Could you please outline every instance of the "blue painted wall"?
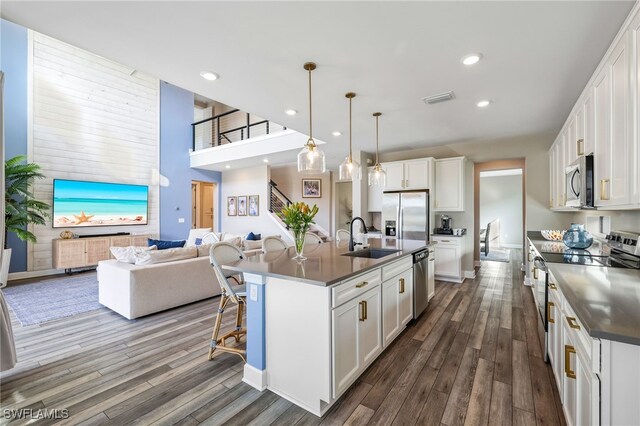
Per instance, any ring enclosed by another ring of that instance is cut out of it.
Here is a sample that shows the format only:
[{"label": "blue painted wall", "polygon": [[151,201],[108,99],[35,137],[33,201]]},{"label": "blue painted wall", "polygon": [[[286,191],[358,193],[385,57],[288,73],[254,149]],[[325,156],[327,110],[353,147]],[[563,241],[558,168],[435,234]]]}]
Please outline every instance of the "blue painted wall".
[{"label": "blue painted wall", "polygon": [[[8,159],[18,155],[27,155],[27,77],[28,55],[28,36],[27,29],[5,20],[0,20],[0,62],[0,67],[5,74],[4,91],[5,158]],[[11,259],[10,272],[27,271],[27,245],[13,234],[8,234],[7,246],[13,249]]]},{"label": "blue painted wall", "polygon": [[[196,180],[221,184],[221,172],[190,169],[189,150],[192,146],[191,124],[194,119],[194,94],[178,87],[165,82],[160,82],[160,173],[169,180],[169,186],[160,188],[160,239],[186,239],[191,228],[191,181]],[[185,223],[178,223],[178,218],[185,218]],[[217,222],[218,230],[220,227],[220,215],[218,215]],[[222,205],[218,198],[218,206]],[[218,194],[222,193],[219,186]]]}]

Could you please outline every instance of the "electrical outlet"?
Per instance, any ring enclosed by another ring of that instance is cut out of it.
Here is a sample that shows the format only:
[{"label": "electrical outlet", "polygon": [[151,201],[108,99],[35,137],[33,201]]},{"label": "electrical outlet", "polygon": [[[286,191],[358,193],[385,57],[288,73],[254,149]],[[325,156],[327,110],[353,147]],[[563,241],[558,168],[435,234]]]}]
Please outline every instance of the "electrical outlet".
[{"label": "electrical outlet", "polygon": [[185,218],[178,218],[178,223],[185,223]]},{"label": "electrical outlet", "polygon": [[250,300],[252,301],[256,301],[256,303],[258,298],[257,291],[257,286],[255,285],[250,285]]}]

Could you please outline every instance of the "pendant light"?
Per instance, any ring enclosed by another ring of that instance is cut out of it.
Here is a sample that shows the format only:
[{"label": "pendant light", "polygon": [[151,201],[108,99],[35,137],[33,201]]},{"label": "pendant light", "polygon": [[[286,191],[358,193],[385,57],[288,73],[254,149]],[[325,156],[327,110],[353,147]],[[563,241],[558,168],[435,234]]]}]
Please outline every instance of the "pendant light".
[{"label": "pendant light", "polygon": [[352,100],[357,94],[350,92],[345,94],[345,96],[349,101],[349,154],[339,166],[339,180],[351,181],[360,179],[360,167],[359,163],[353,160],[352,151]]},{"label": "pendant light", "polygon": [[316,63],[309,62],[304,64],[304,69],[308,71],[309,97],[309,138],[305,146],[298,154],[297,158],[298,172],[305,174],[321,174],[326,171],[325,162],[325,153],[319,149],[313,139],[312,132],[312,97],[311,76],[311,72],[316,69]]},{"label": "pendant light", "polygon": [[381,165],[379,161],[379,117],[382,115],[379,111],[373,114],[376,120],[376,162],[373,168],[369,169],[368,179],[369,185],[384,186],[386,181],[386,174]]}]

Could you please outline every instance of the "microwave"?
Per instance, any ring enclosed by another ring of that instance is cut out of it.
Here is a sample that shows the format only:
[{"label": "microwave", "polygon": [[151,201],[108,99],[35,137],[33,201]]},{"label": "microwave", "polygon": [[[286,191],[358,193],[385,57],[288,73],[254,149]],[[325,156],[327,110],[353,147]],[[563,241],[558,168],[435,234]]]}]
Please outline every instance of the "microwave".
[{"label": "microwave", "polygon": [[565,193],[566,195],[565,206],[579,208],[595,208],[594,201],[595,196],[594,185],[594,158],[593,154],[589,154],[580,157],[565,169]]}]

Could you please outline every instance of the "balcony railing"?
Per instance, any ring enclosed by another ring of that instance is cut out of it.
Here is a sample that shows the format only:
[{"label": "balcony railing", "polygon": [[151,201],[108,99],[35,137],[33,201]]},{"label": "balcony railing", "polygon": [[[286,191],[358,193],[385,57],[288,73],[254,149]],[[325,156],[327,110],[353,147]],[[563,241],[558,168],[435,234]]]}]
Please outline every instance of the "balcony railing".
[{"label": "balcony railing", "polygon": [[192,149],[195,150],[219,146],[248,139],[254,137],[281,131],[286,129],[286,127],[264,119],[258,119],[256,122],[256,117],[248,113],[235,109],[196,122],[192,124]]}]

